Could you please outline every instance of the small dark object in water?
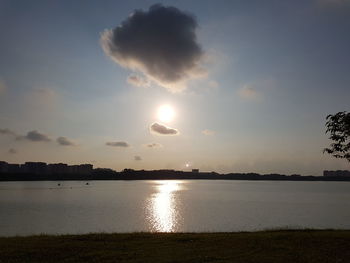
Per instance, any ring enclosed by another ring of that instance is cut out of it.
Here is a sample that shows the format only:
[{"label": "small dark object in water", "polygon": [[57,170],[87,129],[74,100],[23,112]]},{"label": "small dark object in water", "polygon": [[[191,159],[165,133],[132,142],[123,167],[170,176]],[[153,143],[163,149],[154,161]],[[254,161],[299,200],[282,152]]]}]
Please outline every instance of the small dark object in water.
[{"label": "small dark object in water", "polygon": [[86,183],[86,185],[89,185],[89,183]]},{"label": "small dark object in water", "polygon": [[58,185],[59,186],[61,186],[60,182]]}]

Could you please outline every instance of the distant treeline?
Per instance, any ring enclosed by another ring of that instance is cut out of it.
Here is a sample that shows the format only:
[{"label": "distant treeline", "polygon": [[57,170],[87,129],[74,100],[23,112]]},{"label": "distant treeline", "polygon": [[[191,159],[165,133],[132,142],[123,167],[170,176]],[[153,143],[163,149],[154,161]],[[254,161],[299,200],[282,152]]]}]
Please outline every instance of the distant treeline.
[{"label": "distant treeline", "polygon": [[205,180],[272,180],[295,181],[350,181],[350,177],[341,177],[334,176],[330,177],[322,176],[301,176],[297,174],[290,175],[274,174],[243,173],[238,173],[220,174],[213,172],[189,172],[170,170],[150,170],[152,171],[126,169],[121,172],[118,172],[111,169],[98,168],[93,170],[92,173],[88,175],[76,174],[42,174],[20,173],[0,173],[0,181],[29,181],[52,180],[178,180],[187,180],[185,179],[194,180],[198,179]]}]

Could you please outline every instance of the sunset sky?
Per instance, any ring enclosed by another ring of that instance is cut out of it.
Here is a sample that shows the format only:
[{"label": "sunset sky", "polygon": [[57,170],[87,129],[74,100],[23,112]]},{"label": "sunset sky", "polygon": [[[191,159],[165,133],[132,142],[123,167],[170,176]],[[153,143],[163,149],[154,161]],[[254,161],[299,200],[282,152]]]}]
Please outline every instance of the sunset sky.
[{"label": "sunset sky", "polygon": [[26,161],[62,162],[71,164],[91,163],[95,166],[121,170],[125,168],[144,169],[172,169],[185,170],[196,168],[205,171],[229,172],[294,173],[320,175],[324,169],[349,169],[349,162],[323,155],[322,150],[330,144],[325,133],[325,116],[339,111],[350,110],[350,0],[260,1],[109,1],[30,1],[0,0],[0,160],[12,163],[22,163]]}]

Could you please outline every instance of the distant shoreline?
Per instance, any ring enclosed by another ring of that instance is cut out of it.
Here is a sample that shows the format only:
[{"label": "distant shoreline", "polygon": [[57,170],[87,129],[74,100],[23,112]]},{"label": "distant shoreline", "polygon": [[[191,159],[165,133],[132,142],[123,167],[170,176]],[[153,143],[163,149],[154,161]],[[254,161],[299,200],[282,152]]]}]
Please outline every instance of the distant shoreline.
[{"label": "distant shoreline", "polygon": [[0,172],[0,181],[70,181],[105,180],[186,180],[243,180],[266,181],[350,181],[350,176],[347,176],[348,171],[345,171],[346,176],[336,176],[332,175],[326,176],[314,176],[310,175],[306,176],[302,176],[298,174],[287,175],[274,173],[269,174],[247,173],[235,173],[221,174],[214,172],[201,172],[197,169],[190,171],[164,170],[141,170],[125,169],[120,172],[105,168],[96,168],[87,173],[75,173],[51,172],[51,173],[39,170],[38,172],[25,172],[9,173]]},{"label": "distant shoreline", "polygon": [[192,171],[181,171],[169,169],[153,170],[143,170],[125,169],[120,172],[107,168],[93,168],[93,164],[88,164],[70,165],[63,163],[46,164],[45,162],[26,162],[23,164],[10,164],[0,160],[0,181],[53,181],[76,180],[80,180],[84,181],[89,180],[240,180],[297,181],[350,181],[350,171],[346,170],[329,171],[325,170],[322,176],[317,176],[309,175],[303,176],[299,174],[295,174],[287,175],[275,173],[266,174],[252,173],[232,173],[222,174],[215,172],[200,172],[199,169],[192,169]]},{"label": "distant shoreline", "polygon": [[55,178],[51,179],[47,178],[43,179],[28,178],[22,177],[16,178],[0,178],[0,182],[18,182],[23,181],[21,182],[46,181],[79,181],[135,181],[158,180],[205,180],[218,181],[222,180],[239,181],[293,181],[328,182],[350,182],[350,178],[338,177],[332,177],[310,176],[302,176],[298,178],[291,178],[289,175],[284,178],[268,178],[264,177],[260,178],[252,178],[248,176],[247,177],[233,178],[223,176],[220,178],[212,178],[204,177],[206,178],[199,177],[195,178],[191,177],[192,178],[178,177],[165,177],[161,178],[157,177],[132,178],[80,178],[82,177],[76,178]]}]

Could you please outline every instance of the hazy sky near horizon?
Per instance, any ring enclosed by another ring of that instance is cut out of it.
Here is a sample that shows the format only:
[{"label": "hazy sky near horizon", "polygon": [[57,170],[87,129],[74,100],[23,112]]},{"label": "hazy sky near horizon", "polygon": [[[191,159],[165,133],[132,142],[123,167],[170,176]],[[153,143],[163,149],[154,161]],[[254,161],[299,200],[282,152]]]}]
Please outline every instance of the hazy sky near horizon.
[{"label": "hazy sky near horizon", "polygon": [[[344,160],[337,160],[322,154],[322,149],[330,143],[325,133],[325,117],[329,114],[350,109],[350,0],[264,1],[37,1],[0,0],[0,160],[16,163],[35,161],[75,163],[92,163],[95,167],[147,169],[185,169],[198,168],[202,170],[224,172],[295,173],[320,175],[324,169],[349,169],[349,163]],[[175,112],[175,117],[165,123],[160,120],[157,111],[161,105],[169,105]],[[169,36],[154,36],[154,32],[170,32],[174,32]],[[149,8],[156,3],[163,4],[155,8],[153,14]],[[169,14],[161,16],[165,9]]]}]

